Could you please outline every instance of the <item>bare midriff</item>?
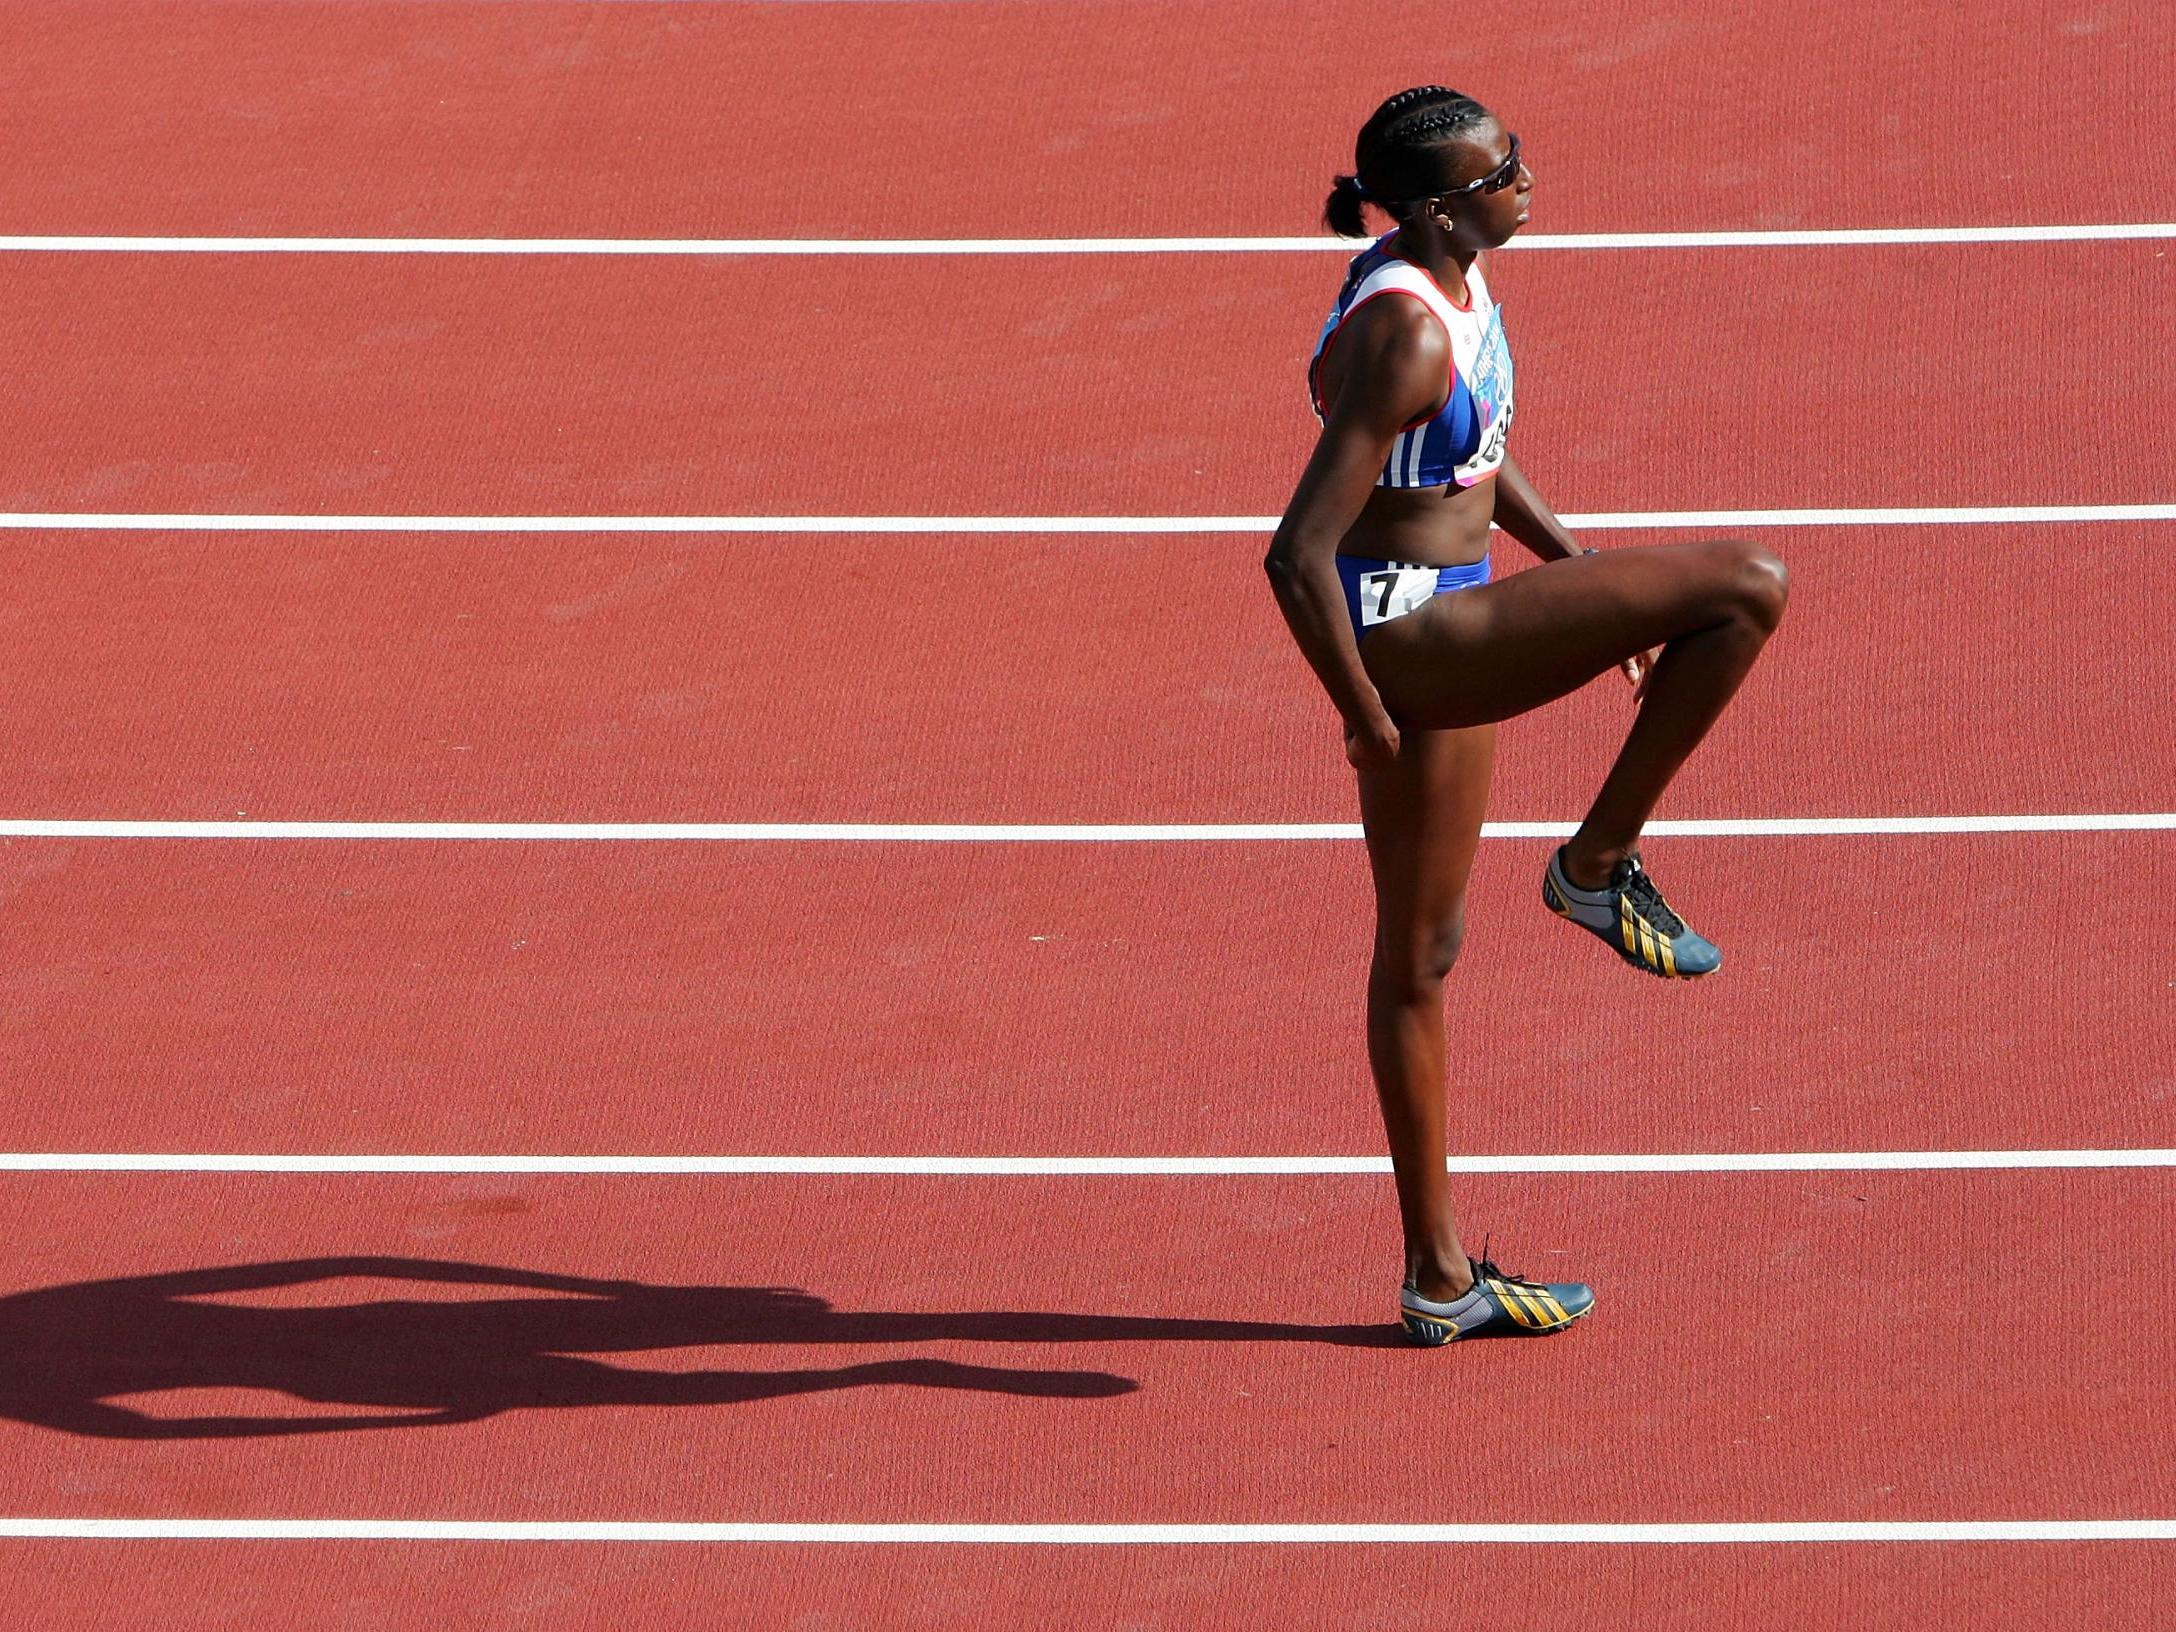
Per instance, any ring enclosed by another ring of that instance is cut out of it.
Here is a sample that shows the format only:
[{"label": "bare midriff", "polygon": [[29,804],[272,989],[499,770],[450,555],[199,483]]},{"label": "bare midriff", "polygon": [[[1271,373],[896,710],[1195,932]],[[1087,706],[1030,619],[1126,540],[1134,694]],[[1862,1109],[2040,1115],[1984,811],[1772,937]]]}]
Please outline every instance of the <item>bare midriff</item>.
[{"label": "bare midriff", "polygon": [[1415,489],[1377,488],[1339,544],[1338,554],[1421,565],[1454,566],[1475,563],[1486,556],[1495,498],[1494,474],[1469,487],[1450,486]]}]

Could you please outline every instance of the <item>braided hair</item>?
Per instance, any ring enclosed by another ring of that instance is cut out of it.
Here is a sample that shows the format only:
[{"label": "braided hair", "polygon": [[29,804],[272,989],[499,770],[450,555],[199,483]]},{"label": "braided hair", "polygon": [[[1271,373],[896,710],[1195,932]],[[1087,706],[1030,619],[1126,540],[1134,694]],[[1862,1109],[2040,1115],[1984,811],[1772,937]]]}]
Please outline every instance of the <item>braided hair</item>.
[{"label": "braided hair", "polygon": [[1434,150],[1468,134],[1492,117],[1477,101],[1442,86],[1423,86],[1402,91],[1381,104],[1362,127],[1356,143],[1356,173],[1336,175],[1324,209],[1324,223],[1342,237],[1367,237],[1361,205],[1372,202],[1387,212],[1439,189],[1440,168]]}]

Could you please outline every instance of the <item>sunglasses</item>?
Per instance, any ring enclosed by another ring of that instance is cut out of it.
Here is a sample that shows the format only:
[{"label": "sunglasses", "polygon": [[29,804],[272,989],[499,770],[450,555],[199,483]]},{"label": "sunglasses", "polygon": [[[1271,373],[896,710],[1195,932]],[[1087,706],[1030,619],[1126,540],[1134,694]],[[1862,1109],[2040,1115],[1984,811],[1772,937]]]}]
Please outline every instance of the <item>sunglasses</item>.
[{"label": "sunglasses", "polygon": [[1447,189],[1430,196],[1451,197],[1480,193],[1492,193],[1500,191],[1514,182],[1521,168],[1521,148],[1518,136],[1513,133],[1509,139],[1509,153],[1503,163],[1482,177],[1458,187]]}]

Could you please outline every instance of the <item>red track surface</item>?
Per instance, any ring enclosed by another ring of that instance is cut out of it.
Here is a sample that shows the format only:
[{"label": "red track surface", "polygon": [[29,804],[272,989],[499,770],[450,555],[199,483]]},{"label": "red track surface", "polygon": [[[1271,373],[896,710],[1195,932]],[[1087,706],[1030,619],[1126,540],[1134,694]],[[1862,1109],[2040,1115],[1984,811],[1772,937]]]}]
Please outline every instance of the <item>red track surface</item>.
[{"label": "red track surface", "polygon": [[[737,1617],[846,1632],[880,1615],[885,1626],[952,1629],[974,1625],[1185,1630],[1209,1626],[1352,1626],[1435,1630],[1468,1556],[1447,1550],[1372,1547],[1011,1549],[995,1569],[985,1551],[952,1547],[734,1548],[557,1545],[92,1543],[10,1544],[49,1585],[40,1595],[57,1625],[108,1626],[142,1603],[158,1603],[168,1632],[275,1623],[305,1603],[332,1624],[554,1626],[605,1613],[665,1632],[707,1632]],[[1780,1629],[1839,1624],[1881,1632],[2075,1625],[2115,1632],[2161,1632],[2164,1614],[2140,1579],[2166,1567],[2166,1551],[2144,1544],[1972,1547],[1917,1544],[1872,1555],[1861,1547],[1565,1548],[1537,1546],[1491,1555],[1490,1564],[1517,1584],[1489,1609],[1491,1627],[1537,1632],[1595,1623],[1671,1632],[1711,1632],[1717,1624]]]},{"label": "red track surface", "polygon": [[[1461,1217],[1524,1270],[1594,1279],[1601,1309],[1566,1339],[1418,1354],[1391,1344],[1392,1204],[1383,1179],[560,1179],[11,1174],[0,1181],[0,1464],[12,1516],[1177,1522],[2164,1519],[2176,1514],[2164,1277],[2176,1176],[2137,1171],[1472,1177]],[[16,1151],[1350,1154],[1379,1148],[1355,1035],[1366,898],[1353,845],[469,845],[37,840],[0,843],[0,1057]],[[0,817],[1099,822],[1349,820],[1330,721],[1259,585],[1259,538],[449,537],[0,533]],[[0,254],[0,510],[602,513],[1271,514],[1308,446],[1298,373],[1335,257],[767,260],[45,256]],[[112,5],[0,13],[0,233],[635,236],[1303,233],[1365,107],[1417,75],[1409,8],[975,5]],[[2166,835],[2098,835],[1657,841],[1672,890],[1731,951],[1712,988],[1644,984],[1537,909],[1538,843],[1484,846],[1452,1016],[1460,1151],[1534,1153],[2170,1146]],[[2014,247],[1504,255],[1497,272],[1521,358],[1520,460],[1566,511],[2164,501],[2176,274],[2153,242]],[[1476,1578],[1503,1625],[2155,1625],[2169,1546],[1164,1550],[3,1543],[0,1580],[41,1625],[503,1626],[1435,1624]],[[1458,41],[1456,79],[1501,103],[1537,158],[1543,231],[2140,220],[2176,190],[2158,93],[2176,14],[1851,3],[1795,12],[1577,6]],[[2167,526],[1768,533],[1796,574],[1788,627],[1663,814],[1711,816],[2168,810]],[[1575,815],[1628,717],[1608,686],[1506,731],[1496,817]],[[363,1255],[378,1274],[213,1296],[202,1271]],[[583,1297],[429,1279],[448,1260],[615,1283]],[[185,1433],[203,1415],[343,1420],[346,1433]]]},{"label": "red track surface", "polygon": [[[591,514],[1273,514],[1283,506],[1314,432],[1303,394],[1304,361],[1343,265],[1333,256],[780,260],[26,256],[0,266],[0,346],[44,364],[0,412],[0,509]],[[1522,464],[1566,511],[2130,501],[2168,497],[2155,428],[2176,419],[2176,381],[2141,335],[2176,331],[2176,265],[2156,243],[1506,256],[1498,281],[1520,357]]]},{"label": "red track surface", "polygon": [[[13,675],[0,696],[0,807],[19,815],[138,818],[1087,822],[1352,821],[1356,809],[1334,722],[1262,588],[1257,536],[1044,538],[183,536],[10,534]],[[2176,651],[2138,607],[2173,533],[2161,526],[1813,530],[1764,534],[1794,566],[1793,619],[1662,811],[1674,816],[1947,814],[2167,809],[2176,742],[2141,727],[2143,701],[2176,693]],[[1632,716],[1621,681],[1506,727],[1493,811],[1501,819],[1571,819],[1582,811]]]},{"label": "red track surface", "polygon": [[[0,1422],[9,1512],[131,1515],[961,1522],[1490,1522],[1983,1519],[2166,1512],[2176,1501],[2176,1431],[2157,1407],[2176,1324],[2157,1261],[2131,1250],[2176,1204],[2170,1174],[1562,1176],[1474,1181],[1466,1216],[1526,1244],[1521,1268],[1586,1275],[1620,1293],[1564,1339],[1416,1353],[1384,1324],[1398,1269],[1381,1180],[420,1179],[17,1177],[5,1189],[12,1284],[38,1289],[1,1311],[36,1343],[10,1349],[7,1414],[80,1430]],[[85,1286],[108,1278],[313,1258],[323,1254],[452,1261],[663,1288],[570,1293],[413,1283],[416,1270],[260,1292]],[[452,1413],[477,1419],[305,1437],[105,1438],[76,1403],[93,1394],[163,1418]],[[2054,1241],[2093,1275],[2053,1273],[2037,1249]]]},{"label": "red track surface", "polygon": [[[0,984],[0,1078],[38,1086],[12,1113],[17,1149],[160,1150],[1142,1154],[1366,1153],[1381,1148],[1359,1046],[1357,995],[1370,927],[1357,845],[814,846],[15,843],[0,849],[12,957]],[[1657,867],[1731,957],[1723,979],[1689,989],[1648,982],[1561,926],[1538,905],[1539,843],[1485,845],[1474,890],[1471,953],[1453,985],[1452,1020],[1462,1152],[2114,1147],[2165,1143],[2176,1078],[2139,1040],[2165,1032],[2164,906],[2123,881],[2154,877],[2166,839],[2102,834],[2047,839],[1656,840]]]},{"label": "red track surface", "polygon": [[2027,0],[1952,5],[1874,0],[1801,8],[1573,4],[1427,41],[1407,5],[838,5],[566,4],[301,7],[102,4],[56,28],[44,7],[14,7],[0,23],[1,129],[18,161],[0,181],[0,230],[33,233],[369,233],[578,236],[914,236],[1297,233],[1312,230],[1332,171],[1351,166],[1350,134],[1376,99],[1434,69],[1499,107],[1528,138],[1550,198],[1536,224],[1552,231],[2138,219],[2176,188],[2160,107],[2176,23],[2166,7],[2135,4],[2061,10]]}]

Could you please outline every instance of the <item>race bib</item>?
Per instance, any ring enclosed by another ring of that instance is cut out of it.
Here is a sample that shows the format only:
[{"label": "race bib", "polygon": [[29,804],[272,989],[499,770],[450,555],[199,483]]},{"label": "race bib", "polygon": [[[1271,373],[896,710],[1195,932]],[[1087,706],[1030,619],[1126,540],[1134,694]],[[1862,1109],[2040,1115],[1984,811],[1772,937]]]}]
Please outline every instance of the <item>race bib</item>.
[{"label": "race bib", "polygon": [[1439,576],[1438,567],[1386,563],[1386,569],[1360,574],[1358,599],[1362,626],[1373,626],[1405,615],[1424,605],[1435,593]]}]

